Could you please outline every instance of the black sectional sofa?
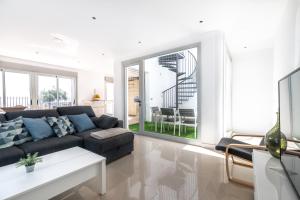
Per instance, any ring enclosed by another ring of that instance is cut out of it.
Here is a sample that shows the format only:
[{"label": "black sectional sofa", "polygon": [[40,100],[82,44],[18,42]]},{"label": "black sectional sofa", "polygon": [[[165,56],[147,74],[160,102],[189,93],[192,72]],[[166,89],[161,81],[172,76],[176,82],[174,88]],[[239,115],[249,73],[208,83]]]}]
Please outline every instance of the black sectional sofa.
[{"label": "black sectional sofa", "polygon": [[[37,141],[32,141],[21,144],[21,145],[0,149],[0,167],[6,165],[14,163],[18,161],[22,157],[29,153],[39,152],[39,155],[43,155],[51,153],[73,147],[79,146],[103,156],[107,158],[107,163],[109,163],[132,152],[134,148],[133,143],[134,139],[134,135],[131,131],[124,134],[101,140],[96,139],[90,136],[90,133],[102,129],[98,128],[83,132],[58,138],[60,137],[55,136]],[[14,119],[20,116],[28,118],[54,117],[66,115],[74,115],[86,113],[90,117],[92,121],[98,119],[90,106],[73,106],[71,107],[60,107],[56,109],[48,110],[32,110],[16,112],[11,112],[3,114],[0,114],[0,122]],[[123,123],[120,119],[115,127],[123,127]]]}]

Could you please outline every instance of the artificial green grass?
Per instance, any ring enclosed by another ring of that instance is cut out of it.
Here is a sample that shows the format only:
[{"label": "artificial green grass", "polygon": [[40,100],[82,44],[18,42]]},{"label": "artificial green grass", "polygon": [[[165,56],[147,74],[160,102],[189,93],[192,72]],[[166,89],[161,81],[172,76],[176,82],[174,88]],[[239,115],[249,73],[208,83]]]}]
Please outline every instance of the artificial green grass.
[{"label": "artificial green grass", "polygon": [[[179,126],[176,126],[175,136],[190,139],[196,139],[194,136],[194,128],[192,127],[186,127],[186,133],[183,125],[181,128],[181,136],[179,136]],[[167,124],[165,124],[164,128],[165,130],[161,133],[160,132],[160,123],[158,123],[157,126],[157,133],[159,134],[165,134],[174,136],[173,133],[174,133],[172,125],[169,125],[169,129]],[[144,125],[144,130],[147,132],[155,132],[155,123],[146,121]],[[135,123],[137,124],[133,124],[129,125],[129,129],[134,132],[139,132],[139,123]]]}]

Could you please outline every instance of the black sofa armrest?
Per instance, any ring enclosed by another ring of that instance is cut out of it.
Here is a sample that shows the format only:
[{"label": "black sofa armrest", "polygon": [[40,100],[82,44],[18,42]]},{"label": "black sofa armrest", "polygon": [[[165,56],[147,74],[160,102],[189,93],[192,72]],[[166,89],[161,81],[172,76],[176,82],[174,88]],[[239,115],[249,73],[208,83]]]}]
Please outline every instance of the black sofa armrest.
[{"label": "black sofa armrest", "polygon": [[118,120],[118,122],[116,126],[114,127],[124,128],[124,124],[123,120]]}]

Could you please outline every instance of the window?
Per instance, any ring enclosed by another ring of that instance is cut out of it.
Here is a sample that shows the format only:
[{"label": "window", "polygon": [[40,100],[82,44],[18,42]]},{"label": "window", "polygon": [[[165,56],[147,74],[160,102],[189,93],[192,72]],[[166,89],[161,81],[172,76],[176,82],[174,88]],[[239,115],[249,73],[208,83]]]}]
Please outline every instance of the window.
[{"label": "window", "polygon": [[54,108],[58,106],[71,106],[75,104],[75,100],[74,89],[75,86],[74,79],[70,78],[65,78],[49,76],[39,75],[38,78],[38,93],[39,97],[38,104],[40,107],[47,108]]},{"label": "window", "polygon": [[7,107],[24,106],[30,108],[40,109],[53,108],[60,106],[73,106],[76,102],[76,74],[72,77],[64,77],[55,75],[47,74],[41,74],[33,72],[25,71],[11,70],[1,69],[0,74],[0,107]]},{"label": "window", "polygon": [[31,97],[30,92],[30,75],[25,73],[5,72],[5,95],[6,95],[5,99],[5,103],[6,107],[12,107],[22,105],[22,106],[26,106],[30,105],[31,102],[30,97]]},{"label": "window", "polygon": [[58,83],[59,87],[58,91],[59,95],[58,102],[59,100],[59,106],[73,106],[71,105],[75,104],[74,87],[74,82],[72,79],[68,78],[58,78]]},{"label": "window", "polygon": [[57,106],[57,84],[56,77],[47,76],[43,76],[39,75],[38,78],[38,98],[37,105],[38,103],[39,107],[46,108],[52,108]]}]

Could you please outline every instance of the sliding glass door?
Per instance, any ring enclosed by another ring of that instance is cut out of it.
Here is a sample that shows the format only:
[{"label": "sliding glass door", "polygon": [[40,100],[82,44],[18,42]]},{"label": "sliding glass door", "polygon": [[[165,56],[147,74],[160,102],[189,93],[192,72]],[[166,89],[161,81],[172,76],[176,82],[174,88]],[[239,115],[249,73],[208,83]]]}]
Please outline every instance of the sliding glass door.
[{"label": "sliding glass door", "polygon": [[170,138],[174,137],[188,140],[190,139],[197,140],[199,136],[199,116],[197,107],[198,101],[198,90],[199,80],[197,79],[198,61],[198,48],[194,47],[166,53],[159,54],[155,56],[151,56],[141,59],[138,65],[129,65],[125,67],[126,80],[127,114],[127,124],[129,129],[144,134],[154,135],[159,137]]},{"label": "sliding glass door", "polygon": [[140,97],[140,70],[140,65],[136,64],[138,65],[133,65],[126,67],[125,71],[126,87],[125,89],[127,94],[126,103],[127,101],[126,110],[126,124],[128,128],[134,132],[138,132],[141,130],[140,125],[140,115],[141,113],[140,108],[141,104]]}]

